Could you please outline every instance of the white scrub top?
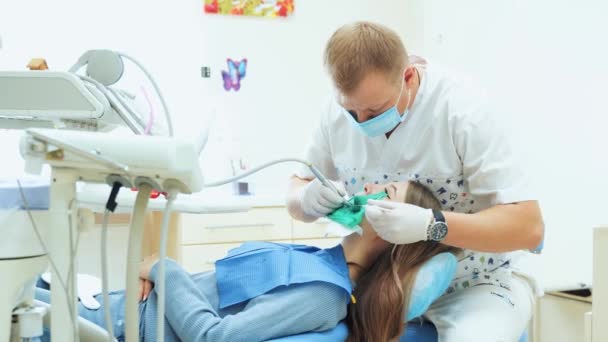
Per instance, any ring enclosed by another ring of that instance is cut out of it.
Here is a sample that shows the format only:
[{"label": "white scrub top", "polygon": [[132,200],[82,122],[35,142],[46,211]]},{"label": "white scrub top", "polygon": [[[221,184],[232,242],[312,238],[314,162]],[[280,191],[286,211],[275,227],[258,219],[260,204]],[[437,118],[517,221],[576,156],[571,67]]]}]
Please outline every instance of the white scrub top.
[{"label": "white scrub top", "polygon": [[[384,136],[369,138],[350,122],[337,102],[330,103],[327,111],[322,116],[304,156],[332,180],[342,182],[350,195],[362,191],[364,183],[384,183],[411,180],[421,183],[431,190],[442,204],[443,210],[464,213],[474,213],[496,205],[536,199],[530,190],[527,178],[519,161],[501,127],[496,121],[485,102],[483,93],[468,82],[454,77],[435,65],[429,65],[421,71],[422,78],[418,93],[406,119],[395,129],[389,139]],[[516,272],[532,280],[531,285],[539,292],[531,267],[525,260],[531,254],[526,251],[503,253],[483,253],[465,249],[455,278],[447,293],[479,284],[488,283],[508,288],[512,272]],[[296,171],[298,178],[315,178],[305,166]]]}]

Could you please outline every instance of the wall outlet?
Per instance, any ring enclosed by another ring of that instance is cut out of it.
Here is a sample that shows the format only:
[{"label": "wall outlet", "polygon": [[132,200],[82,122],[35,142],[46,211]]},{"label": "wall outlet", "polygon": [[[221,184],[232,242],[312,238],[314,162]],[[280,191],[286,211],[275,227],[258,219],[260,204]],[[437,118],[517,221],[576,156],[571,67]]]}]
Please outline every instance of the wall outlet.
[{"label": "wall outlet", "polygon": [[201,77],[204,78],[210,78],[211,72],[210,67],[206,66],[202,66],[204,67],[201,67]]}]

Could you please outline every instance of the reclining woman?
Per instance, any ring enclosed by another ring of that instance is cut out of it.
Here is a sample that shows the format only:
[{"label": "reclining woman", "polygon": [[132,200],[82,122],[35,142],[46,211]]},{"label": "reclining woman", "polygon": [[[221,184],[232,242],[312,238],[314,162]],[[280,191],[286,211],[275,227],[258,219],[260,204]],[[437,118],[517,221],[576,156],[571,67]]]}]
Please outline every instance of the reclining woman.
[{"label": "reclining woman", "polygon": [[[409,245],[392,245],[379,238],[364,218],[360,225],[363,230],[363,235],[351,234],[339,245],[324,250],[309,246],[258,242],[248,242],[229,252],[228,256],[216,262],[216,270],[191,275],[170,259],[166,260],[166,284],[165,341],[262,341],[309,332],[320,332],[335,328],[346,317],[349,303],[352,311],[348,321],[356,340],[388,341],[402,332],[405,312],[408,319],[422,315],[433,300],[444,292],[452,278],[456,265],[453,248],[433,242],[421,242]],[[156,341],[157,297],[152,285],[156,281],[158,260],[149,256],[141,265],[140,338],[144,341]],[[386,191],[387,200],[404,202],[428,208],[439,208],[439,203],[425,187],[413,182],[390,183],[382,188],[367,186],[366,193]],[[124,317],[125,291],[116,291],[110,296],[114,334],[118,341],[124,340]],[[78,315],[102,327],[105,327],[103,310],[89,310],[80,305]],[[51,294],[46,290],[37,289],[36,299],[48,302]],[[368,289],[374,289],[387,295],[375,296],[379,301],[376,305],[368,305],[373,296]],[[367,324],[372,316],[385,324]],[[362,286],[363,292],[353,289],[355,284]],[[358,302],[365,306],[365,312],[360,311]],[[95,299],[102,301],[99,294]]]}]

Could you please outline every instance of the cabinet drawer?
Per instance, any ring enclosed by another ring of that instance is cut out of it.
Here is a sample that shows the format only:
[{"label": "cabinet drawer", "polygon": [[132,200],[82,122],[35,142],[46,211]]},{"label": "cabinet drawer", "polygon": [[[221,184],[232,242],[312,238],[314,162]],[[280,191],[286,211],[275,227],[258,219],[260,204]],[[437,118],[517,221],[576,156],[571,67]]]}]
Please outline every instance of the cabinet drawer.
[{"label": "cabinet drawer", "polygon": [[239,242],[253,240],[276,240],[291,239],[291,219],[285,208],[261,208],[242,213],[214,214],[203,215],[191,214],[186,214],[182,215],[182,237],[181,244],[187,244],[215,243],[232,242]]},{"label": "cabinet drawer", "polygon": [[293,220],[293,235],[294,239],[305,238],[322,238],[325,236],[326,228],[331,221],[326,218],[321,218],[316,221],[311,223],[308,223],[296,220]]},{"label": "cabinet drawer", "polygon": [[308,239],[294,240],[293,243],[296,244],[306,245],[313,246],[321,248],[328,248],[333,247],[340,243],[342,239],[340,238],[326,238],[324,239]]},{"label": "cabinet drawer", "polygon": [[231,244],[220,244],[198,245],[190,245],[182,246],[181,257],[181,263],[185,270],[191,273],[203,272],[204,271],[213,270],[214,268],[215,261],[225,256],[229,250],[237,247],[241,245],[240,243],[233,243]]},{"label": "cabinet drawer", "polygon": [[[182,246],[181,255],[181,264],[187,272],[194,273],[208,271],[214,269],[216,261],[226,256],[229,250],[240,246],[243,243],[231,243],[227,244],[218,244],[196,245],[188,245]],[[283,240],[281,241],[274,241],[281,243],[291,243],[291,240]]]},{"label": "cabinet drawer", "polygon": [[584,317],[585,313],[592,310],[592,304],[560,297],[549,294],[539,299],[537,308],[539,315],[534,318],[536,327],[539,329],[540,342],[561,342],[582,341],[585,333],[585,326]]}]

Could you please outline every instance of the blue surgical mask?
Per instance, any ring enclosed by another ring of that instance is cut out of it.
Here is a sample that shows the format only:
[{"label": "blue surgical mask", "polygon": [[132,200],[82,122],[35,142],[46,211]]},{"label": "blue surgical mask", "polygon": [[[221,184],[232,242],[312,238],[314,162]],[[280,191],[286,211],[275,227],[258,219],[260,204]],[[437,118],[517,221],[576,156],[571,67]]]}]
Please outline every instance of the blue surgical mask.
[{"label": "blue surgical mask", "polygon": [[408,112],[409,101],[411,94],[408,95],[408,102],[404,113],[400,114],[398,110],[397,105],[399,102],[401,95],[399,97],[396,104],[381,114],[360,124],[348,111],[344,110],[344,112],[354,126],[358,128],[365,134],[371,137],[375,137],[383,135],[389,132],[406,119]]}]

